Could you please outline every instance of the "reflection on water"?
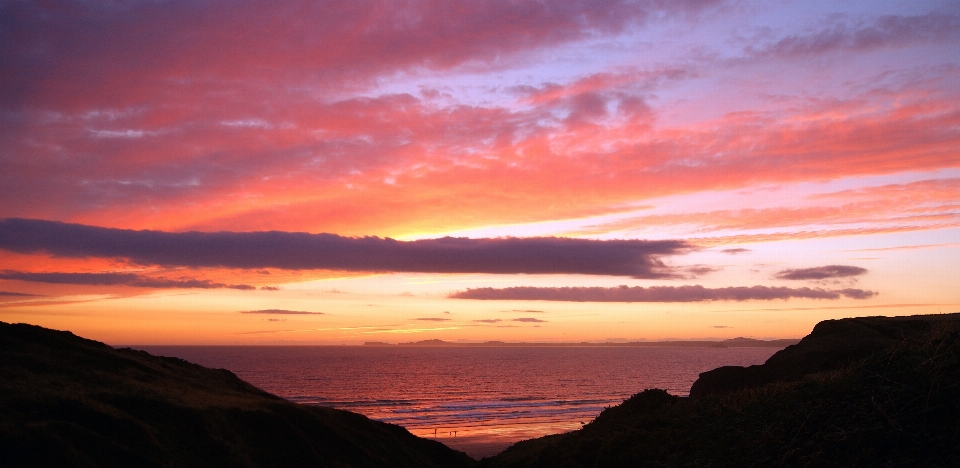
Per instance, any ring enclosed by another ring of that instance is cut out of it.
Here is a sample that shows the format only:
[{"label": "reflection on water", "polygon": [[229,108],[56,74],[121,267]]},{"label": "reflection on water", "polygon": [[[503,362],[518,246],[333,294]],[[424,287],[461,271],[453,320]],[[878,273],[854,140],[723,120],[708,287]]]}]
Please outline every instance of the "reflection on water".
[{"label": "reflection on water", "polygon": [[646,388],[662,388],[675,395],[686,395],[699,373],[724,365],[749,365],[763,363],[777,348],[512,347],[475,348],[180,346],[152,346],[140,348],[157,355],[179,357],[208,367],[226,368],[257,387],[295,402],[333,407],[360,413],[375,419],[401,425],[416,435],[436,439],[473,456],[490,455],[519,440],[575,430],[605,409]]}]

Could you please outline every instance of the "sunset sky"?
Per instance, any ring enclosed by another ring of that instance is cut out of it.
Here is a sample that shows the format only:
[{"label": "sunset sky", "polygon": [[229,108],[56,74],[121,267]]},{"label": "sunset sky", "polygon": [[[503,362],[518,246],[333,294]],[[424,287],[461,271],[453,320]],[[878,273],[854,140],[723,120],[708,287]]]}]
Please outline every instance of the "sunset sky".
[{"label": "sunset sky", "polygon": [[114,344],[351,344],[426,340],[578,341],[800,337],[825,318],[960,312],[960,1],[676,0],[534,2],[530,1],[145,1],[0,1],[0,321],[38,324]]}]

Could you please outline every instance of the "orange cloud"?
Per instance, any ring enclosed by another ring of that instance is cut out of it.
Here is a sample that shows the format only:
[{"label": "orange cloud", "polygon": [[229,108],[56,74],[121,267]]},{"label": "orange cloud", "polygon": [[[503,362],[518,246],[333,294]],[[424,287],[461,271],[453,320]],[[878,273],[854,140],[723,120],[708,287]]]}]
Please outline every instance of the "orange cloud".
[{"label": "orange cloud", "polygon": [[[960,179],[935,179],[903,184],[894,184],[808,196],[807,201],[791,199],[791,203],[815,203],[812,207],[782,207],[762,209],[742,208],[744,209],[640,216],[598,225],[575,232],[579,235],[626,231],[655,226],[688,226],[690,233],[699,236],[705,233],[720,231],[745,231],[759,229],[779,229],[817,226],[817,236],[849,235],[875,232],[897,232],[907,230],[940,229],[960,225],[960,206],[956,202],[960,197]],[[869,222],[875,227],[843,229],[843,225],[856,225]],[[795,232],[796,239],[812,236],[808,230]],[[771,238],[780,239],[780,234],[773,234]],[[824,226],[837,226],[830,229],[823,229]]]}]

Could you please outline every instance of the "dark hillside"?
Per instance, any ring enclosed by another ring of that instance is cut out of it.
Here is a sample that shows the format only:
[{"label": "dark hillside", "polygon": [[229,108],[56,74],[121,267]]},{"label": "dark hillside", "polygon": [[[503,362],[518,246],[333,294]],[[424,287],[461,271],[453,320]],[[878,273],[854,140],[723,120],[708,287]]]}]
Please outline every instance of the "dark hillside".
[{"label": "dark hillside", "polygon": [[174,358],[156,357],[140,351],[117,349],[70,334],[22,324],[13,325],[0,322],[0,466],[180,467],[283,467],[297,466],[338,467],[457,467],[474,465],[474,460],[437,442],[417,438],[399,426],[377,422],[360,415],[334,409],[296,405],[251,386],[226,370],[212,370]]},{"label": "dark hillside", "polygon": [[811,332],[798,343],[787,347],[770,357],[764,364],[746,367],[726,366],[703,373],[691,387],[690,396],[694,398],[780,381],[795,380],[811,374],[837,369],[853,361],[862,359],[899,341],[928,332],[941,321],[960,319],[959,314],[894,317],[866,317],[824,321],[817,324]]},{"label": "dark hillside", "polygon": [[[522,442],[479,464],[484,467],[704,467],[829,466],[960,467],[960,323],[956,314],[947,316],[839,320],[817,329],[810,336],[827,331],[813,356],[806,378],[781,380],[764,385],[694,398],[675,397],[661,390],[647,390],[606,411],[579,431]],[[861,328],[865,326],[883,336],[898,336],[862,358],[846,359],[841,350],[861,350],[855,341],[875,342],[878,335]],[[845,363],[824,371],[818,358],[826,356]],[[854,334],[833,334],[844,329]]]}]

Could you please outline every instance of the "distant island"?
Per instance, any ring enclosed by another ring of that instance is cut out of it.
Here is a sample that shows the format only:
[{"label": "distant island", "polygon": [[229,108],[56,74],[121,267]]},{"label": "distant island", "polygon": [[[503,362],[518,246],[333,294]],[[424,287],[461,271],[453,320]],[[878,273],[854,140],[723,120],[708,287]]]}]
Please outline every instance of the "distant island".
[{"label": "distant island", "polygon": [[462,342],[450,342],[437,339],[392,344],[383,342],[365,342],[363,346],[382,347],[396,346],[413,347],[569,347],[697,347],[720,348],[743,347],[770,347],[781,348],[798,343],[800,339],[759,340],[741,337],[731,339],[712,341],[705,340],[691,341],[643,341],[621,342],[517,342],[489,341],[476,343]]},{"label": "distant island", "polygon": [[[701,374],[686,398],[655,389],[643,389],[620,405],[606,409],[579,430],[520,442],[493,457],[476,461],[435,441],[415,437],[403,428],[342,410],[295,404],[255,388],[225,370],[208,369],[179,359],[153,356],[141,351],[118,349],[71,334],[30,325],[0,323],[0,460],[6,466],[172,466],[511,467],[569,467],[662,466],[666,467],[865,466],[960,466],[960,314],[902,317],[870,317],[823,321],[807,336],[773,355],[762,365],[744,367],[726,366]],[[591,344],[628,346],[685,344],[760,345],[760,340],[736,339],[717,342],[656,342]],[[500,342],[467,344],[426,341],[401,346],[514,346]]]}]

